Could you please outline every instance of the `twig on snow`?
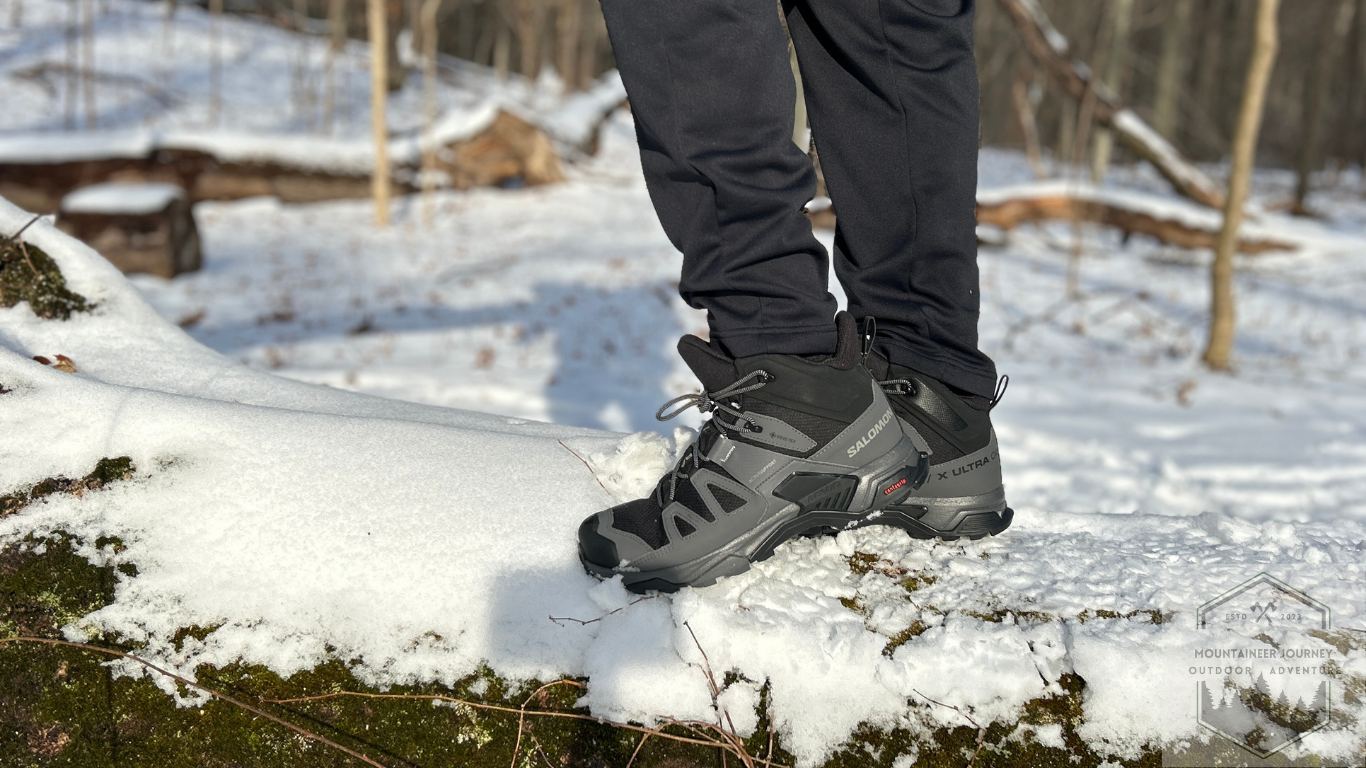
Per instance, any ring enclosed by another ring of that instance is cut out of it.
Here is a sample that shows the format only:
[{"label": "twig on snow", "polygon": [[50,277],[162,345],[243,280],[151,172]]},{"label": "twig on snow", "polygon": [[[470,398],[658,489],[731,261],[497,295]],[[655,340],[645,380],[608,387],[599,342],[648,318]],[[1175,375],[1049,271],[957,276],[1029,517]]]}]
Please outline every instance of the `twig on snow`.
[{"label": "twig on snow", "polygon": [[753,768],[754,764],[751,757],[744,748],[743,742],[739,737],[728,711],[723,709],[719,703],[720,688],[714,676],[709,660],[689,622],[684,621],[683,625],[688,631],[703,658],[704,672],[709,684],[713,705],[719,716],[724,716],[728,728],[717,727],[723,736],[734,744],[739,757],[748,768]]},{"label": "twig on snow", "polygon": [[589,463],[572,449],[564,443],[562,439],[556,441],[564,448],[583,463],[599,486],[605,491],[607,490]]},{"label": "twig on snow", "polygon": [[558,624],[566,621],[575,622],[581,625],[586,625],[602,621],[606,617],[614,614],[643,601],[654,599],[654,595],[641,597],[625,605],[589,620],[584,620],[573,617],[564,617],[548,616],[549,620]]},{"label": "twig on snow", "polygon": [[8,238],[12,240],[16,240],[32,225],[42,218],[41,214],[35,215],[26,223],[13,235]]}]

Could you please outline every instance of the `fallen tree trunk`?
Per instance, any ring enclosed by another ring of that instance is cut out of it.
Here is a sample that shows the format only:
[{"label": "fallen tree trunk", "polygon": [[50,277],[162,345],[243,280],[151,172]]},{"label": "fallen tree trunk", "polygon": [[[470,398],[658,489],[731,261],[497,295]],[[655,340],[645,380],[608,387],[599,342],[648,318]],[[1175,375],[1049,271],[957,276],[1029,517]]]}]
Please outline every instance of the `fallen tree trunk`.
[{"label": "fallen tree trunk", "polygon": [[[1192,249],[1214,249],[1223,219],[1218,212],[1182,201],[1138,192],[1108,190],[1091,186],[1054,181],[978,190],[975,216],[978,224],[1010,230],[1026,223],[1046,221],[1083,221],[1116,228],[1128,235],[1137,234],[1147,235],[1169,245]],[[1246,228],[1237,245],[1238,252],[1249,254],[1299,250],[1296,242],[1266,235],[1265,228]],[[810,202],[804,211],[814,228],[834,228],[838,218],[829,198],[820,197]]]},{"label": "fallen tree trunk", "polygon": [[[1123,195],[1110,195],[1090,187],[1074,190],[1053,189],[1056,185],[1044,185],[1034,190],[1025,189],[1014,195],[1007,191],[996,191],[978,195],[977,223],[1009,230],[1028,222],[1051,221],[1085,221],[1118,228],[1127,235],[1138,234],[1148,235],[1164,243],[1190,249],[1214,249],[1219,234],[1220,218],[1216,213],[1199,210],[1166,212]],[[1238,239],[1237,250],[1242,253],[1254,254],[1272,251],[1293,251],[1299,247],[1293,243],[1254,235]]]},{"label": "fallen tree trunk", "polygon": [[[369,142],[330,140],[305,136],[239,136],[224,134],[159,135],[150,133],[115,135],[88,134],[66,137],[51,134],[0,138],[0,195],[29,211],[55,214],[66,196],[77,189],[102,182],[162,182],[175,184],[186,190],[189,202],[273,195],[288,203],[369,197],[374,152]],[[564,178],[553,142],[541,129],[516,116],[491,107],[472,114],[449,116],[437,126],[437,169],[448,185],[459,189],[502,184],[516,179],[530,186],[560,181]],[[391,142],[388,150],[394,161],[394,186],[402,192],[415,192],[419,184],[420,149],[417,137],[405,137]]]},{"label": "fallen tree trunk", "polygon": [[1221,186],[1180,154],[1178,150],[1124,104],[1114,92],[1096,79],[1085,64],[1071,58],[1069,42],[1051,23],[1036,0],[999,0],[1004,9],[1013,19],[1027,49],[1039,64],[1065,92],[1078,101],[1094,91],[1094,119],[1112,130],[1122,143],[1137,156],[1151,163],[1173,186],[1178,193],[1210,208],[1223,209],[1226,194]]}]

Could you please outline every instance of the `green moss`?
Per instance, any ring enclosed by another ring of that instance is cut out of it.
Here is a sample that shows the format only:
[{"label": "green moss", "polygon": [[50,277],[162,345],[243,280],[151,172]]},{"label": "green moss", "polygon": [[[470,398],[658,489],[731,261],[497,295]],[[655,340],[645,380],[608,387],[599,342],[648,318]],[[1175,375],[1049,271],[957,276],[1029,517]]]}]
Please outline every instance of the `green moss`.
[{"label": "green moss", "polygon": [[919,619],[915,619],[908,628],[894,635],[890,638],[883,651],[884,655],[891,657],[894,653],[896,649],[908,642],[913,638],[923,634],[929,627]]},{"label": "green moss", "polygon": [[93,471],[84,477],[76,480],[63,477],[49,478],[39,482],[30,488],[0,497],[0,518],[15,514],[30,503],[44,497],[59,493],[67,493],[80,497],[86,492],[103,489],[107,484],[132,478],[136,468],[131,459],[125,456],[116,458],[105,458],[98,461]]},{"label": "green moss", "polygon": [[1011,623],[1048,623],[1058,619],[1054,615],[1038,611],[1000,608],[990,612],[965,611],[965,614],[983,621],[995,623],[1004,623],[1009,619]]},{"label": "green moss", "polygon": [[0,307],[11,307],[21,302],[28,302],[34,314],[43,319],[68,320],[73,312],[88,312],[93,306],[88,300],[68,289],[65,280],[55,262],[38,247],[16,238],[0,235]]},{"label": "green moss", "polygon": [[1087,609],[1077,615],[1077,620],[1082,623],[1095,619],[1119,619],[1144,621],[1146,618],[1146,623],[1157,624],[1162,624],[1171,620],[1173,614],[1169,612],[1164,612],[1154,609],[1147,609],[1135,610],[1122,614],[1113,610],[1103,609],[1093,610]]},{"label": "green moss", "polygon": [[921,573],[912,575],[898,582],[899,585],[908,592],[914,592],[933,584],[939,579],[931,574]]},{"label": "green moss", "polygon": [[[149,679],[114,679],[104,657],[78,649],[7,643],[0,650],[0,765],[22,768],[69,766],[88,768],[187,766],[286,768],[344,768],[362,763],[220,700],[182,709]],[[511,766],[519,731],[517,714],[482,710],[476,703],[518,708],[530,699],[528,710],[587,714],[574,706],[583,690],[574,684],[555,685],[536,694],[540,681],[511,683],[483,668],[451,685],[428,684],[380,690],[367,686],[353,674],[354,661],[335,657],[286,679],[259,665],[236,664],[221,668],[201,666],[194,673],[200,684],[254,705],[394,768],[497,767]],[[916,755],[916,766],[962,768],[976,755],[975,766],[1005,768],[1097,766],[1103,762],[1074,732],[1082,722],[1083,679],[1064,674],[1061,693],[1026,703],[1017,722],[990,723],[980,741],[975,727],[940,728],[929,732],[911,723],[899,728],[863,726],[826,762],[826,768],[889,768],[900,755]],[[112,601],[117,574],[75,555],[75,541],[59,536],[0,549],[0,630],[6,636],[56,637],[63,626]],[[641,742],[641,733],[593,721],[527,716],[516,766],[591,768],[625,765]],[[650,737],[635,757],[635,765],[652,768],[724,765],[720,749]],[[790,766],[796,761],[770,729],[771,691],[766,682],[760,688],[757,732],[744,741],[749,752]],[[467,701],[434,705],[431,698],[397,700],[338,697],[283,703],[272,702],[342,692],[409,694],[422,697],[442,696]],[[1060,725],[1066,748],[1044,747],[1019,726]],[[172,638],[176,646],[208,636],[213,627],[186,627]],[[132,652],[137,649],[108,637],[93,637],[91,643]],[[1158,753],[1152,750],[1131,766],[1158,766]],[[925,629],[914,625],[888,645],[904,642]],[[725,685],[744,680],[731,670],[721,674]],[[941,705],[915,700],[923,715]],[[97,546],[120,548],[118,539],[104,538]],[[676,726],[665,733],[694,735]]]}]

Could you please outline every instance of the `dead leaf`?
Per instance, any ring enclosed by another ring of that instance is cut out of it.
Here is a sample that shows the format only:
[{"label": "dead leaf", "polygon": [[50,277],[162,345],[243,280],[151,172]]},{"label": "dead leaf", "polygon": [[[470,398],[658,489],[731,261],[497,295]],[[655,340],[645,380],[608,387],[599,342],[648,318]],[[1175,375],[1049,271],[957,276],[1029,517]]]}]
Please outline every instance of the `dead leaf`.
[{"label": "dead leaf", "polygon": [[73,361],[69,357],[59,354],[56,355],[57,361],[53,367],[61,371],[68,373],[76,373],[77,369]]},{"label": "dead leaf", "polygon": [[1176,394],[1176,399],[1179,404],[1184,407],[1189,407],[1192,405],[1191,394],[1197,387],[1197,382],[1194,380],[1187,380],[1178,387]]},{"label": "dead leaf", "polygon": [[41,356],[34,356],[32,359],[46,366],[50,366],[52,363],[52,361],[45,357]]}]

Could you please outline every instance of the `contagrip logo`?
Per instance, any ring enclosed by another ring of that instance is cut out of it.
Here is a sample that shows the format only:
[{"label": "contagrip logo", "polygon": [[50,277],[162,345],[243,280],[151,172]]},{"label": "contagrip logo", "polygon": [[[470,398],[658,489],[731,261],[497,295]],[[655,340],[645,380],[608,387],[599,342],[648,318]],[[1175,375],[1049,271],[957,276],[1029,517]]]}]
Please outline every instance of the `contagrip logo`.
[{"label": "contagrip logo", "polygon": [[852,458],[874,439],[891,421],[893,417],[893,411],[889,408],[886,412],[873,427],[869,429],[865,436],[861,437],[855,444],[846,449],[848,456]]}]

